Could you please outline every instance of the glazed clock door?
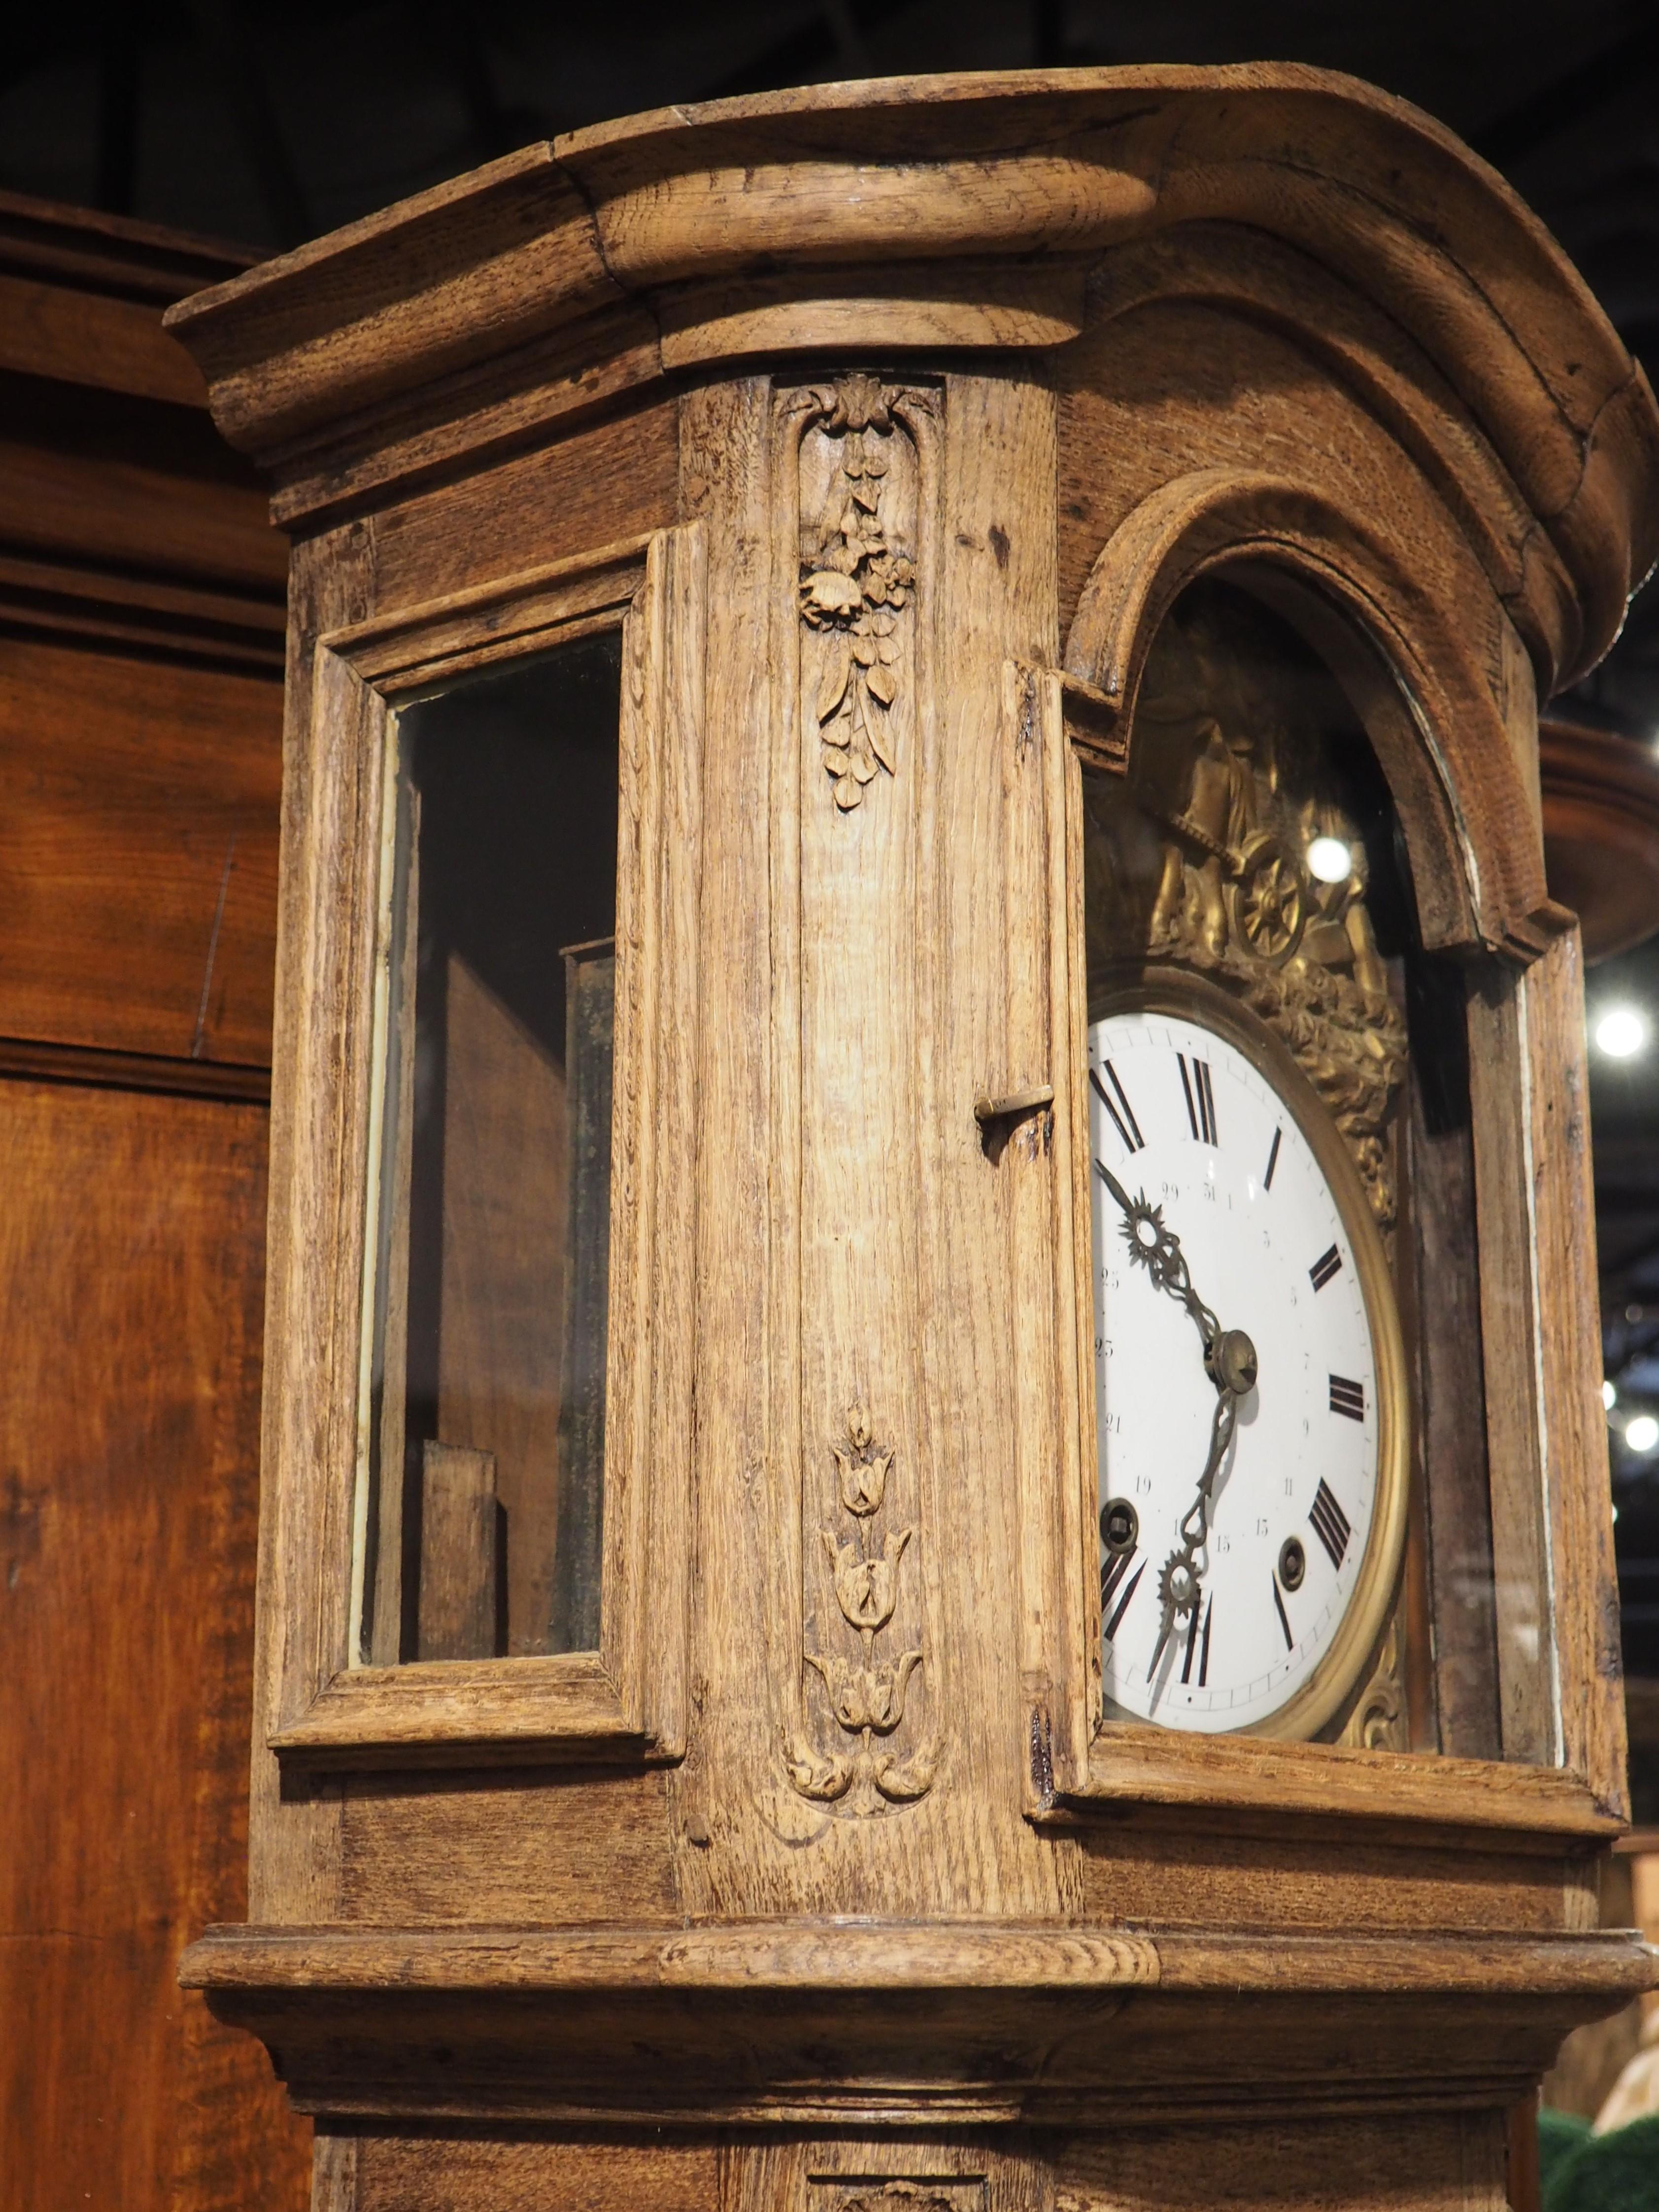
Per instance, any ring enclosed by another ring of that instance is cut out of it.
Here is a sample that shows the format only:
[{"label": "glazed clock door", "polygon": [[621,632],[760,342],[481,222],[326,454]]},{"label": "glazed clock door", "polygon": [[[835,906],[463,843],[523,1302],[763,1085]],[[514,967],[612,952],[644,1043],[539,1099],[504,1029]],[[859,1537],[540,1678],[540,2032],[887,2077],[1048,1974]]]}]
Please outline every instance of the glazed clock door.
[{"label": "glazed clock door", "polygon": [[1387,790],[1361,725],[1333,676],[1280,615],[1238,583],[1212,579],[1188,588],[1165,620],[1147,658],[1123,777],[1082,769],[1091,1339],[1089,1343],[1101,1718],[1198,1733],[1310,1738],[1344,1729],[1382,1667],[1395,1747],[1404,1747],[1397,1620],[1412,1459],[1405,1356],[1386,1242],[1400,1211],[1399,1109],[1406,1067],[1403,957],[1411,937]]}]

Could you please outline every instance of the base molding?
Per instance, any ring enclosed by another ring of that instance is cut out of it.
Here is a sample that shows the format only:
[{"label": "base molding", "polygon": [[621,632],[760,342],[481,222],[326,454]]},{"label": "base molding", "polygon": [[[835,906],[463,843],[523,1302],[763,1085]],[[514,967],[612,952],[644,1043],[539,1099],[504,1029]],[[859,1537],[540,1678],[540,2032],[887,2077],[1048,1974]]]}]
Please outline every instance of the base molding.
[{"label": "base molding", "polygon": [[328,2119],[664,2129],[1083,2127],[1130,2112],[1137,2124],[1504,2106],[1528,2090],[1570,2030],[1659,1982],[1659,1959],[1632,1934],[1419,1936],[832,1922],[665,1929],[216,1929],[186,1953],[181,1973],[222,2020],[260,2036],[297,2106]]}]

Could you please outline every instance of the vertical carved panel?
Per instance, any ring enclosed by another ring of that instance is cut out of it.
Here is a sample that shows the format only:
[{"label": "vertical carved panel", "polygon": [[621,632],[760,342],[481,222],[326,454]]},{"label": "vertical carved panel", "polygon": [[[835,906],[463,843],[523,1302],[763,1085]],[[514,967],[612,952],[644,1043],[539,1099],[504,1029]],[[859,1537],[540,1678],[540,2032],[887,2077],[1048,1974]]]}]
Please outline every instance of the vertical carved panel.
[{"label": "vertical carved panel", "polygon": [[934,411],[932,394],[886,388],[869,375],[854,374],[828,386],[790,396],[798,428],[799,604],[805,632],[802,652],[803,715],[808,732],[816,730],[836,806],[846,812],[861,805],[867,787],[881,775],[893,775],[913,744],[915,728],[915,552],[919,520],[917,413]]},{"label": "vertical carved panel", "polygon": [[775,1493],[781,1523],[775,1650],[785,1774],[804,1817],[884,1815],[925,1795],[937,1771],[937,1537],[919,1346],[924,1334],[917,1205],[927,1115],[915,941],[928,883],[921,755],[928,738],[930,578],[941,395],[854,374],[775,396],[774,525],[785,651],[778,671],[785,726],[774,763],[775,888],[780,908],[772,1022],[774,1103],[780,1137],[776,1213],[797,1220],[799,1240],[778,1278],[775,1341],[783,1353],[774,1404]]}]

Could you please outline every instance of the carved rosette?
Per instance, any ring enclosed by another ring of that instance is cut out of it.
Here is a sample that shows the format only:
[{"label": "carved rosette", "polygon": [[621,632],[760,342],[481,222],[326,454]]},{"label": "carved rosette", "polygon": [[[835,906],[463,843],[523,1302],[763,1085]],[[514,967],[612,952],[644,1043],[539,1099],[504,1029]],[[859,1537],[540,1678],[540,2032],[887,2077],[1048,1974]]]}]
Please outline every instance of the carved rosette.
[{"label": "carved rosette", "polygon": [[878,776],[895,775],[915,720],[916,549],[920,515],[920,465],[915,426],[918,411],[932,416],[933,396],[923,391],[886,386],[872,375],[852,373],[827,386],[789,395],[785,404],[797,438],[799,547],[797,598],[801,629],[802,709],[809,731],[816,732],[836,806],[844,812],[857,808]]},{"label": "carved rosette", "polygon": [[905,1757],[888,1745],[905,1721],[909,1685],[924,1662],[920,1647],[878,1653],[878,1640],[887,1635],[899,1603],[902,1572],[915,1534],[912,1527],[891,1527],[885,1509],[895,1452],[877,1447],[866,1408],[856,1402],[847,1415],[847,1443],[831,1447],[837,1471],[839,1503],[849,1525],[821,1528],[822,1554],[840,1619],[856,1642],[838,1651],[803,1650],[804,1668],[817,1675],[833,1722],[848,1741],[824,1751],[799,1737],[788,1748],[790,1782],[801,1796],[866,1817],[920,1798],[931,1787],[937,1758],[930,1747]]}]

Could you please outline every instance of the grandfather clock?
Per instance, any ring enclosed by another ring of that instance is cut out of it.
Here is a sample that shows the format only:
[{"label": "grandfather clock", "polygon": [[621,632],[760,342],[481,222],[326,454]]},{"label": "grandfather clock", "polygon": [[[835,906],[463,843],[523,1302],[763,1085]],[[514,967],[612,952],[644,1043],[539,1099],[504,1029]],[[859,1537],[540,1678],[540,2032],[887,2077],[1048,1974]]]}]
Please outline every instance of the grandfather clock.
[{"label": "grandfather clock", "polygon": [[199,296],[170,317],[293,533],[250,1924],[210,1930],[185,1963],[221,2015],[259,2034],[319,2134],[316,2203],[331,2212],[608,2204],[837,2212],[1505,2198],[1505,2123],[1568,2032],[1655,1978],[1638,1940],[1596,1929],[1597,1868],[1626,1809],[1575,922],[1544,890],[1536,710],[1604,650],[1659,539],[1659,422],[1648,386],[1549,238],[1492,173],[1427,118],[1351,81],[1293,68],[903,80],[672,110],[527,150]]}]

